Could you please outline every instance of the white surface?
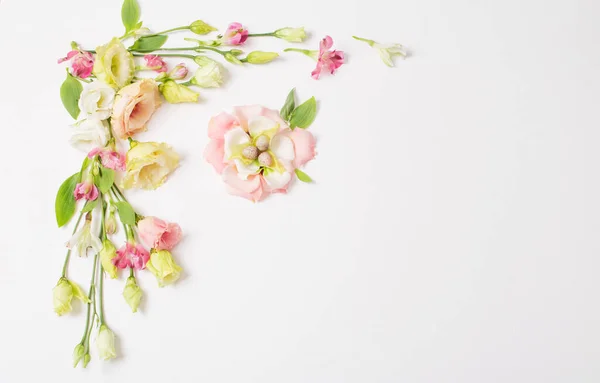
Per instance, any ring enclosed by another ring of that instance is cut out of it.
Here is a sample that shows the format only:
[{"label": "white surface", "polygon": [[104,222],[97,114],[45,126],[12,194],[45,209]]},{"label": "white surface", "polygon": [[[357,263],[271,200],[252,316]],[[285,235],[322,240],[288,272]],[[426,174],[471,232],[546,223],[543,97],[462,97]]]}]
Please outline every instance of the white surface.
[{"label": "white surface", "polygon": [[[65,72],[55,61],[67,52],[71,39],[91,48],[120,33],[120,0],[85,2],[74,0],[33,1],[3,0],[0,6],[1,93],[3,204],[0,263],[0,382],[209,382],[310,383],[415,382],[596,382],[600,380],[599,241],[600,220],[599,181],[600,2],[594,1],[465,1],[405,0],[391,8],[389,0],[284,2],[276,0],[183,1],[141,1],[143,20],[156,30],[185,24],[199,17],[222,28],[230,21],[240,21],[256,32],[303,24],[313,33],[310,46],[329,33],[350,59],[335,77],[311,80],[312,61],[294,53],[271,65],[231,69],[231,80],[224,89],[203,92],[201,105],[163,106],[142,138],[168,141],[184,157],[180,170],[159,191],[128,194],[141,213],[180,222],[187,236],[175,254],[186,271],[186,278],[173,288],[159,289],[148,274],[140,282],[147,295],[142,312],[132,316],[120,296],[124,278],[106,283],[106,320],[118,335],[120,359],[104,364],[94,356],[87,370],[71,369],[71,352],[83,332],[83,312],[59,319],[52,311],[51,290],[59,277],[68,231],[56,229],[53,210],[56,189],[77,167],[82,155],[67,145],[69,118],[57,94]],[[224,107],[257,102],[278,109],[293,86],[303,100],[313,95],[320,101],[319,116],[311,129],[318,138],[319,157],[305,169],[318,182],[314,185],[295,184],[289,196],[276,196],[258,205],[226,194],[218,176],[202,158],[208,118]],[[350,39],[351,34],[408,45],[413,57],[388,70],[368,46]],[[74,259],[71,276],[87,286],[90,260]],[[262,39],[249,48],[282,49],[285,42]]]}]

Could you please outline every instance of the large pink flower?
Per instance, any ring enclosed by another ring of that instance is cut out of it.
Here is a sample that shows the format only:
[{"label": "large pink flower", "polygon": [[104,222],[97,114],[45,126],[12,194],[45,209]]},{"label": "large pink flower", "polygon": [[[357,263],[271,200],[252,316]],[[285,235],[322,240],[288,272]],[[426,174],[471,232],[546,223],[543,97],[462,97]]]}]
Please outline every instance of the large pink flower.
[{"label": "large pink flower", "polygon": [[116,251],[117,256],[112,259],[113,264],[117,267],[121,269],[125,269],[129,267],[135,269],[140,270],[144,269],[150,257],[149,253],[142,245],[128,242]]},{"label": "large pink flower", "polygon": [[65,61],[71,60],[72,72],[74,76],[82,78],[86,78],[90,76],[92,72],[94,64],[94,57],[91,53],[77,50],[71,50],[67,55],[67,56],[58,60],[58,63],[61,63]]},{"label": "large pink flower", "polygon": [[146,217],[137,223],[138,233],[142,241],[149,247],[159,250],[171,250],[181,240],[182,234],[180,226],[175,223],[168,223],[156,217]]},{"label": "large pink flower", "polygon": [[344,51],[332,50],[330,51],[333,45],[333,39],[329,36],[325,36],[320,43],[320,47],[318,59],[316,68],[311,74],[314,79],[319,79],[320,75],[323,70],[328,70],[332,75],[344,62]]},{"label": "large pink flower", "polygon": [[257,202],[274,193],[286,193],[296,168],[302,166],[315,157],[315,138],[307,130],[298,128],[292,131],[277,111],[258,106],[243,106],[233,108],[233,114],[222,113],[213,117],[209,122],[208,133],[210,140],[204,152],[205,158],[222,177],[230,193]]},{"label": "large pink flower", "polygon": [[93,159],[97,154],[100,158],[103,166],[112,170],[125,171],[126,166],[125,162],[126,156],[113,150],[109,148],[96,148],[88,153],[88,158]]},{"label": "large pink flower", "polygon": [[224,44],[231,45],[241,45],[247,40],[248,36],[248,30],[244,28],[242,24],[237,22],[234,22],[229,25],[223,36],[221,40]]},{"label": "large pink flower", "polygon": [[91,201],[95,200],[98,196],[99,192],[97,188],[92,181],[85,181],[87,182],[78,183],[74,190],[74,197],[76,201],[83,199],[87,199],[85,200]]}]

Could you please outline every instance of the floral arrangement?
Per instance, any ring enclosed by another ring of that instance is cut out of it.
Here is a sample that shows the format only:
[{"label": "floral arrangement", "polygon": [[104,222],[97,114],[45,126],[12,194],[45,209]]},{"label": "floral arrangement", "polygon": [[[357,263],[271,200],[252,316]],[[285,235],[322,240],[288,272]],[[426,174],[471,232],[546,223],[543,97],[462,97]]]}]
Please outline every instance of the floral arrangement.
[{"label": "floral arrangement", "polygon": [[[217,29],[201,20],[159,32],[153,32],[140,21],[140,8],[137,0],[124,0],[121,11],[125,33],[92,50],[84,49],[73,41],[68,54],[57,62],[68,62],[67,75],[60,88],[60,97],[65,108],[74,121],[70,144],[85,153],[81,166],[59,186],[55,206],[58,227],[66,226],[79,211],[67,249],[60,278],[53,290],[54,311],[60,316],[70,313],[74,297],[87,305],[83,336],[73,351],[73,365],[86,367],[91,358],[90,337],[96,331],[97,354],[106,361],[116,356],[115,335],[109,326],[104,313],[103,288],[105,275],[116,280],[121,270],[128,272],[122,295],[134,313],[138,310],[143,294],[135,275],[146,270],[154,275],[160,288],[178,281],[182,271],[171,253],[182,238],[180,226],[152,216],[144,216],[133,208],[124,193],[125,188],[152,190],[160,187],[179,166],[179,156],[168,144],[160,142],[140,142],[134,137],[147,129],[152,116],[164,101],[170,103],[197,102],[200,96],[195,89],[221,87],[224,81],[222,64],[208,56],[216,55],[232,65],[266,64],[280,57],[278,52],[253,51],[246,53],[241,48],[249,38],[275,37],[291,43],[302,43],[307,36],[303,28],[284,27],[268,33],[252,33],[240,23],[233,22],[219,35]],[[315,157],[315,139],[307,129],[316,117],[316,102],[314,97],[297,106],[293,89],[280,112],[259,106],[234,107],[231,113],[221,113],[210,120],[208,128],[209,143],[205,151],[205,158],[221,175],[230,193],[258,202],[273,193],[285,193],[295,177],[304,182],[313,181],[300,168]],[[333,38],[327,36],[321,40],[318,50],[287,48],[283,52],[300,52],[315,60],[316,66],[310,75],[318,80],[324,72],[335,73],[345,62],[345,52],[333,49]],[[67,276],[73,252],[82,258],[92,255],[90,284],[87,292]],[[372,40],[355,37],[378,51],[385,64],[393,66],[392,56],[407,56],[401,45],[381,45]],[[166,47],[170,33],[187,32],[194,36],[183,39],[193,45],[183,47]],[[118,248],[114,236],[118,230],[117,214],[125,240]],[[176,58],[184,61],[170,68],[167,58]],[[215,34],[214,38],[201,40],[196,37]],[[189,64],[197,66],[192,74]]]}]

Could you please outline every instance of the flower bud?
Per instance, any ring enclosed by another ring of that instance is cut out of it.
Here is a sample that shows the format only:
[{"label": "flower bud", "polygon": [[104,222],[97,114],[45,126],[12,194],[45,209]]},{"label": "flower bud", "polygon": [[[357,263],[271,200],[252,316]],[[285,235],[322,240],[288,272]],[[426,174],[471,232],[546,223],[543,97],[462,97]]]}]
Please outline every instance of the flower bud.
[{"label": "flower bud", "polygon": [[[85,349],[82,343],[78,343],[73,352],[73,367],[76,367],[81,359],[84,358],[85,350]],[[85,365],[85,359],[84,361],[84,367]]]},{"label": "flower bud", "polygon": [[83,358],[83,367],[86,368],[88,364],[91,359],[89,352],[88,354],[87,352]]},{"label": "flower bud", "polygon": [[238,56],[244,53],[243,52],[243,51],[239,49],[232,49],[228,52],[230,53],[234,55],[234,56]]},{"label": "flower bud", "polygon": [[227,61],[234,64],[238,65],[242,65],[244,63],[238,59],[234,54],[230,53],[226,53],[224,56]]},{"label": "flower bud", "polygon": [[217,29],[209,25],[201,20],[197,20],[190,24],[190,30],[194,33],[200,35],[204,35],[217,30]]},{"label": "flower bud", "polygon": [[105,228],[106,234],[111,235],[117,232],[117,221],[115,215],[115,208],[112,204],[109,209],[108,217],[106,217],[105,224]]},{"label": "flower bud", "polygon": [[266,151],[269,147],[270,140],[269,137],[263,134],[264,135],[260,135],[256,140],[256,146],[262,153],[262,151]]},{"label": "flower bud", "polygon": [[114,334],[106,325],[102,324],[99,329],[96,341],[100,358],[104,360],[108,360],[116,357],[115,344],[114,346],[115,338]]},{"label": "flower bud", "polygon": [[64,277],[61,277],[57,283],[53,290],[53,298],[54,310],[59,316],[68,313],[72,310],[71,303],[73,296],[81,300],[85,303],[90,303],[89,299],[78,285],[70,281]]},{"label": "flower bud", "polygon": [[192,84],[196,85],[203,88],[216,88],[221,86],[223,82],[221,66],[220,64],[213,60],[203,56],[197,56],[194,60],[199,66],[192,79],[191,80]]},{"label": "flower bud", "polygon": [[113,264],[113,260],[116,256],[116,248],[110,240],[106,239],[103,242],[103,247],[99,254],[102,266],[102,267],[110,277],[111,279],[115,279],[117,276],[117,267]]},{"label": "flower bud", "polygon": [[306,38],[306,34],[303,27],[297,28],[292,28],[288,27],[284,28],[278,30],[274,32],[275,37],[286,40],[286,41],[291,42],[300,43]]},{"label": "flower bud", "polygon": [[258,148],[255,146],[251,145],[246,147],[242,150],[242,156],[247,159],[251,160],[255,160],[258,157],[259,153]]},{"label": "flower bud", "polygon": [[160,85],[159,89],[167,101],[167,102],[172,103],[198,102],[199,94],[193,91],[186,86],[171,80],[169,80]]},{"label": "flower bud", "polygon": [[277,52],[270,52],[254,51],[250,53],[249,53],[245,60],[247,62],[253,64],[264,64],[272,61],[279,56]]},{"label": "flower bud", "polygon": [[260,154],[258,158],[259,163],[261,166],[270,167],[273,163],[273,159],[271,155],[267,152],[264,152]]},{"label": "flower bud", "polygon": [[181,268],[175,262],[170,252],[166,250],[161,250],[157,251],[153,251],[146,266],[148,270],[154,274],[157,279],[159,286],[163,287],[176,281],[180,276]]},{"label": "flower bud", "polygon": [[140,38],[149,34],[151,34],[151,30],[149,28],[145,27],[141,27],[132,32],[136,40]]},{"label": "flower bud", "polygon": [[185,64],[181,63],[177,65],[169,72],[168,77],[173,80],[180,80],[184,79],[187,75],[188,74],[188,70]]},{"label": "flower bud", "polygon": [[143,293],[140,287],[137,285],[135,277],[128,277],[123,293],[123,297],[134,313],[137,312]]}]

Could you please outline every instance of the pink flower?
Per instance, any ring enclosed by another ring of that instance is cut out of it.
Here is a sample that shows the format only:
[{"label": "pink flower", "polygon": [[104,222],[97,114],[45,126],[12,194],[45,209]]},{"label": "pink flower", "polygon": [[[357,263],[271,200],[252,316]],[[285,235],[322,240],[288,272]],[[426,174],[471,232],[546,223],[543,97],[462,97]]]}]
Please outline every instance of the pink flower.
[{"label": "pink flower", "polygon": [[235,22],[229,25],[221,40],[224,44],[231,45],[241,45],[247,40],[248,36],[248,30],[243,27],[241,23]]},{"label": "pink flower", "polygon": [[99,196],[99,192],[96,186],[90,181],[85,181],[87,182],[78,183],[75,188],[74,193],[75,200],[78,201],[84,199],[91,201],[95,200]]},{"label": "pink flower", "polygon": [[147,69],[153,70],[159,73],[168,71],[167,70],[167,64],[161,57],[157,55],[148,54],[144,56],[144,60],[146,61],[146,65]]},{"label": "pink flower", "polygon": [[61,63],[65,61],[71,60],[72,72],[73,75],[80,78],[86,78],[91,75],[94,64],[94,57],[91,53],[83,51],[75,50],[71,50],[67,55],[67,56],[58,60],[58,63]]},{"label": "pink flower", "polygon": [[173,80],[180,80],[184,79],[187,75],[188,74],[188,70],[185,64],[181,63],[177,65],[176,65],[169,73],[168,77]]},{"label": "pink flower", "polygon": [[180,226],[175,223],[168,223],[155,217],[146,217],[137,223],[138,233],[142,241],[149,247],[159,250],[170,250],[177,245],[181,239],[182,233]]},{"label": "pink flower", "polygon": [[233,114],[222,113],[213,117],[209,122],[208,135],[211,140],[204,151],[204,157],[222,177],[230,193],[257,202],[274,193],[286,193],[296,168],[315,158],[315,140],[312,134],[304,129],[291,130],[277,111],[258,106],[242,106],[233,108]]},{"label": "pink flower", "polygon": [[121,269],[125,269],[128,267],[140,270],[144,269],[150,257],[149,253],[142,245],[128,242],[116,251],[117,254],[115,258],[112,259],[112,263],[117,267]]},{"label": "pink flower", "polygon": [[333,41],[330,36],[326,36],[320,43],[320,47],[317,65],[315,69],[311,74],[314,79],[319,79],[320,74],[324,69],[329,71],[332,75],[344,62],[344,52],[335,50],[329,51],[333,45]]},{"label": "pink flower", "polygon": [[126,157],[125,155],[117,152],[108,148],[96,148],[88,153],[88,158],[93,159],[97,155],[100,157],[102,165],[107,168],[114,170],[121,171],[125,171],[126,165],[125,163]]}]

